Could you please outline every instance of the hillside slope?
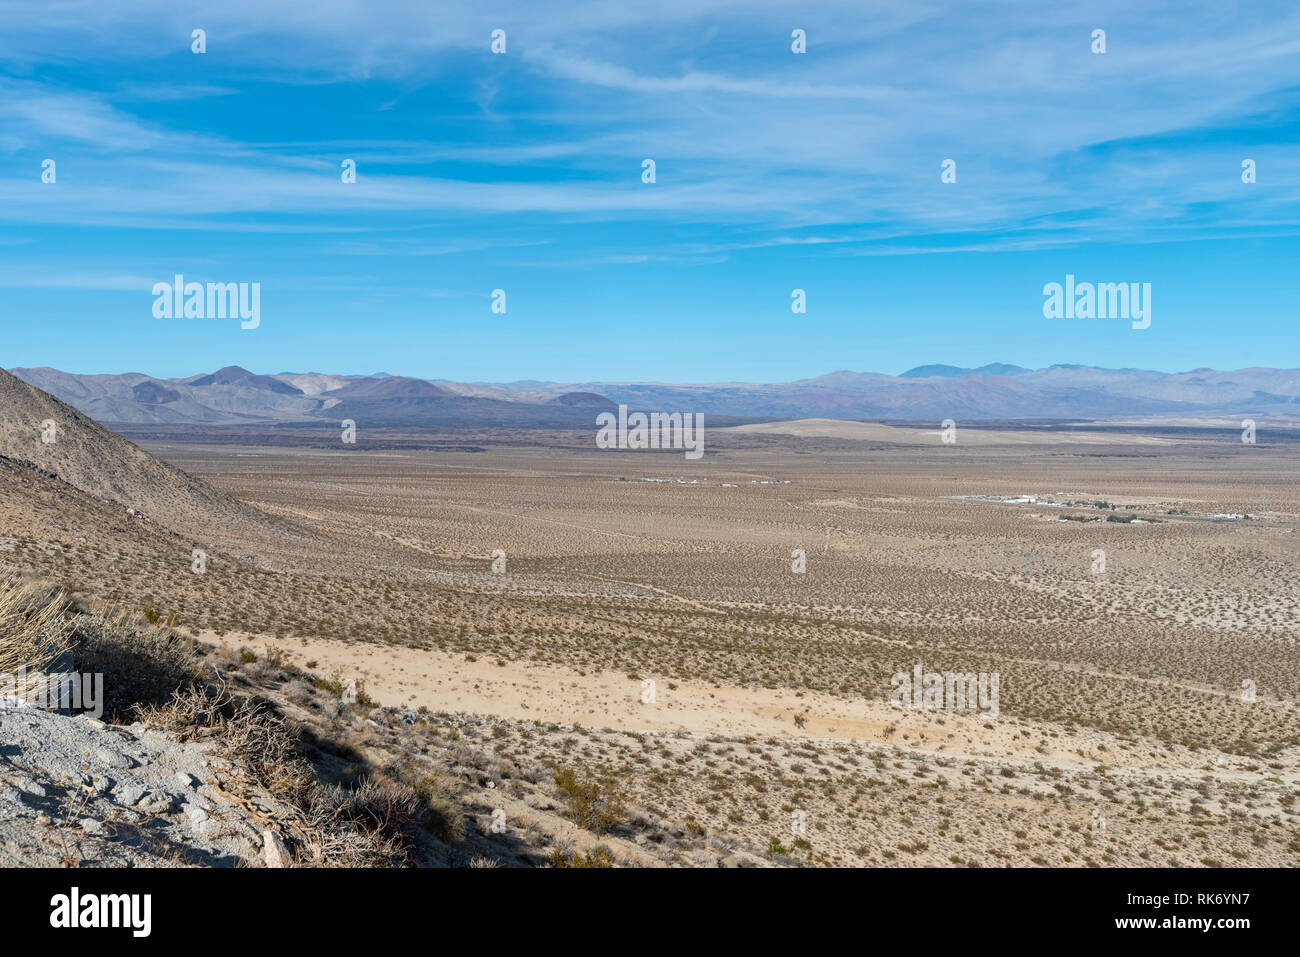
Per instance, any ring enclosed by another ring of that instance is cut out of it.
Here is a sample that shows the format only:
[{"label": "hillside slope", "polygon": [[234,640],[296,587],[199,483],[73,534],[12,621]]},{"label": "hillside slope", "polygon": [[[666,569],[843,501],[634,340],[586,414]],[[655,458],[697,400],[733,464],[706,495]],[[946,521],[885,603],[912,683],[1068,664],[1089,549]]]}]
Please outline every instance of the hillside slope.
[{"label": "hillside slope", "polygon": [[94,497],[109,500],[176,531],[208,530],[239,525],[273,526],[283,523],[166,463],[105,428],[68,405],[0,369],[0,456],[33,466]]}]

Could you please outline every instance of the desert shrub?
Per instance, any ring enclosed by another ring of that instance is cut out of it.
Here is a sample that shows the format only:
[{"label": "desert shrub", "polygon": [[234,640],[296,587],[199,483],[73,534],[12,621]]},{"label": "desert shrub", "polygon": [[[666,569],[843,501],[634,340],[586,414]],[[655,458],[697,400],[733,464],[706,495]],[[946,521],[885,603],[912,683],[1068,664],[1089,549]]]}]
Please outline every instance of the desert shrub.
[{"label": "desert shrub", "polygon": [[335,867],[376,867],[399,866],[412,862],[408,844],[400,835],[385,832],[385,828],[376,824],[375,804],[372,795],[335,784],[317,784],[309,792],[304,809],[303,829],[307,837],[307,846],[299,857],[314,866]]},{"label": "desert shrub", "polygon": [[382,777],[367,777],[354,787],[346,787],[338,784],[318,785],[308,795],[309,826],[316,835],[315,842],[320,846],[336,845],[335,851],[323,855],[322,863],[337,866],[398,866],[415,864],[420,834],[426,828],[427,808],[420,795],[409,785]]},{"label": "desert shrub", "polygon": [[559,848],[554,848],[548,859],[552,867],[564,869],[589,868],[611,868],[615,866],[613,856],[609,848],[602,844],[598,844],[585,854],[572,853],[567,855]]},{"label": "desert shrub", "polygon": [[312,684],[301,678],[294,678],[285,686],[285,694],[288,699],[298,705],[307,708],[320,708],[317,699],[317,694]]},{"label": "desert shrub", "polygon": [[166,702],[175,691],[190,687],[201,676],[201,669],[196,666],[192,644],[185,638],[169,628],[139,623],[122,613],[89,612],[75,615],[71,620],[70,647],[76,668],[79,672],[104,674],[105,713],[127,715],[139,706],[146,707]]},{"label": "desert shrub", "polygon": [[223,712],[229,705],[229,698],[216,690],[202,686],[194,685],[183,689],[177,689],[166,703],[141,706],[138,710],[140,719],[149,727],[174,734],[179,740],[187,740],[218,729],[223,719]]},{"label": "desert shrub", "polygon": [[450,843],[457,843],[465,837],[466,820],[462,809],[439,779],[431,774],[418,777],[410,786],[420,801],[420,817],[422,825],[441,840]]},{"label": "desert shrub", "polygon": [[627,817],[624,797],[611,780],[601,781],[585,772],[581,775],[572,769],[561,768],[554,772],[553,779],[562,797],[568,806],[570,819],[578,826],[596,833],[604,833],[618,826]]},{"label": "desert shrub", "polygon": [[167,703],[140,709],[144,722],[181,740],[206,737],[216,741],[218,753],[235,762],[273,796],[297,808],[302,816],[298,860],[317,866],[340,867],[402,866],[413,863],[419,834],[434,819],[429,798],[406,785],[381,778],[365,778],[355,787],[317,782],[310,764],[300,754],[298,737],[281,716],[267,703],[248,698],[234,698],[222,687],[194,685],[176,692]]},{"label": "desert shrub", "polygon": [[220,747],[223,753],[240,761],[271,794],[299,805],[303,803],[305,793],[312,784],[313,774],[309,764],[299,756],[296,737],[277,714],[266,704],[244,698],[234,706],[233,712],[225,722],[220,735]]},{"label": "desert shrub", "polygon": [[179,739],[212,738],[216,740],[219,752],[243,766],[255,780],[274,796],[298,805],[304,804],[314,779],[310,766],[299,754],[296,736],[269,705],[249,698],[234,699],[223,687],[192,685],[174,693],[166,704],[139,708],[140,718],[151,727],[166,731]]}]

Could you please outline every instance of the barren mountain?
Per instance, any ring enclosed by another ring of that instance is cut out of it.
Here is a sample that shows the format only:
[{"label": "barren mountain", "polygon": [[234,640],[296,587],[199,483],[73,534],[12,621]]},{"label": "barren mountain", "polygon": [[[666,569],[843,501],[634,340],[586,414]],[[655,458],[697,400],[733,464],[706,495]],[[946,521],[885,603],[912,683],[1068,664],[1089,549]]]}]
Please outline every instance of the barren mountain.
[{"label": "barren mountain", "polygon": [[158,459],[59,400],[0,369],[0,455],[17,465],[29,465],[87,494],[139,512],[150,520],[177,531],[231,527],[232,523],[264,525],[278,521]]},{"label": "barren mountain", "polygon": [[351,380],[347,376],[312,373],[297,374],[293,373],[283,373],[272,377],[292,386],[308,396],[315,396],[321,393],[341,388]]},{"label": "barren mountain", "polygon": [[381,379],[367,378],[349,381],[345,386],[329,391],[328,396],[342,400],[353,399],[377,400],[382,399],[420,397],[445,397],[453,394],[446,390],[424,380],[405,377],[389,377]]},{"label": "barren mountain", "polygon": [[990,363],[977,368],[965,368],[942,364],[934,364],[918,366],[901,373],[899,378],[960,377],[973,374],[1002,375],[1015,375],[1029,371],[1023,367],[1002,363]]},{"label": "barren mountain", "polygon": [[275,377],[257,375],[237,366],[228,366],[210,375],[200,376],[187,381],[188,385],[201,387],[215,385],[243,385],[249,388],[269,391],[283,395],[303,395],[302,390]]}]

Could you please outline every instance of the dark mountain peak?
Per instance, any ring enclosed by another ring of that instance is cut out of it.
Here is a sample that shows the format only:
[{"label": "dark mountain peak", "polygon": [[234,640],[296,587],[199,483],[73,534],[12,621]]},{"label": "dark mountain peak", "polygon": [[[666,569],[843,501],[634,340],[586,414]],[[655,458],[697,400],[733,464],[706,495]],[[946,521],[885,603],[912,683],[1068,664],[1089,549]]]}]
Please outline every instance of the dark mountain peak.
[{"label": "dark mountain peak", "polygon": [[977,368],[958,367],[944,364],[930,364],[915,367],[901,374],[898,378],[928,378],[932,377],[957,378],[973,375],[1006,376],[1022,374],[1031,370],[1016,365],[1004,363],[990,363]]},{"label": "dark mountain peak", "polygon": [[220,369],[213,373],[193,379],[188,384],[195,386],[227,385],[253,378],[254,374],[244,368],[232,365]]},{"label": "dark mountain peak", "polygon": [[965,368],[942,364],[929,364],[915,367],[900,374],[900,378],[922,378],[939,377],[954,378],[968,375],[972,370]]},{"label": "dark mountain peak", "polygon": [[238,366],[227,366],[209,375],[190,380],[187,384],[191,386],[202,387],[217,385],[239,385],[266,390],[285,395],[303,395],[302,390],[269,376],[258,375]]},{"label": "dark mountain peak", "polygon": [[136,384],[132,388],[132,392],[137,401],[147,405],[161,405],[176,401],[181,398],[181,393],[153,380],[148,380]]},{"label": "dark mountain peak", "polygon": [[612,409],[617,407],[616,403],[601,395],[591,392],[568,392],[549,400],[557,404],[573,407],[582,407]]},{"label": "dark mountain peak", "polygon": [[255,377],[253,372],[236,365],[231,365],[218,370],[212,376],[215,381],[220,384],[226,384]]}]

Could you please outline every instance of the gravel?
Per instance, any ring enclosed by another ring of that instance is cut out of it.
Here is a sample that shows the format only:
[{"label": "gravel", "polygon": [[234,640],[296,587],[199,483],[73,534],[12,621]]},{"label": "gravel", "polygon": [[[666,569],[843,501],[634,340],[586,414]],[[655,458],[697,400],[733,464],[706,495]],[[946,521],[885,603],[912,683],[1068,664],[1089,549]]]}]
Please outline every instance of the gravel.
[{"label": "gravel", "polygon": [[[81,866],[210,866],[263,865],[269,819],[278,854],[284,848],[275,832],[288,833],[291,813],[262,790],[250,790],[224,771],[231,766],[213,754],[213,743],[181,743],[138,724],[124,727],[28,707],[0,707],[0,866],[58,866],[69,858]],[[260,808],[257,819],[245,809],[244,802]],[[231,792],[237,792],[246,802],[232,801]]]}]

